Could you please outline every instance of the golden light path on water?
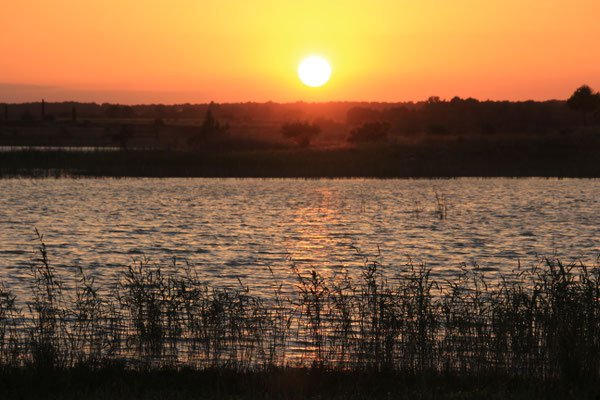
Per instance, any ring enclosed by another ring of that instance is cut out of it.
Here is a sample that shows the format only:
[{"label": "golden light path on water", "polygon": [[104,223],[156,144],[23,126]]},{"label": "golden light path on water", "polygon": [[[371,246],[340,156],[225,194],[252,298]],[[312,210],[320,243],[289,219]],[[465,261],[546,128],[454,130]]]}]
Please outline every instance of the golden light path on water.
[{"label": "golden light path on water", "polygon": [[[28,296],[28,270],[35,255],[34,226],[44,233],[50,259],[64,279],[66,288],[73,287],[78,268],[82,267],[96,277],[98,284],[105,287],[115,282],[124,266],[145,257],[167,270],[182,274],[182,265],[189,261],[203,280],[218,286],[238,286],[238,277],[257,294],[271,297],[273,280],[268,266],[288,290],[293,290],[295,279],[290,267],[293,261],[302,272],[313,268],[328,277],[348,271],[353,278],[359,278],[365,261],[356,249],[369,259],[381,261],[381,271],[392,279],[411,259],[416,263],[427,263],[436,279],[452,280],[462,264],[479,264],[492,279],[499,273],[508,273],[520,263],[526,265],[555,252],[566,260],[578,258],[593,262],[600,251],[600,180],[494,179],[411,180],[359,180],[161,179],[25,180],[0,180],[0,244],[0,277],[20,297]],[[437,213],[436,193],[444,198],[448,209],[446,219],[440,219]],[[173,258],[177,258],[177,267],[170,267]]]}]

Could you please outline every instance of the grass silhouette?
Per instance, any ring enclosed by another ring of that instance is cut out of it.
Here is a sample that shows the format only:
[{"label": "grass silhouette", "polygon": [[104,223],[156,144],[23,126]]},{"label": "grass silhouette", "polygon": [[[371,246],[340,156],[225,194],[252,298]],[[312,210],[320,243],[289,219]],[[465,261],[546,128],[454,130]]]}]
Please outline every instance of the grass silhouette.
[{"label": "grass silhouette", "polygon": [[[463,268],[456,280],[449,282],[434,280],[428,267],[409,263],[402,268],[399,278],[390,283],[381,272],[379,263],[366,260],[360,277],[355,280],[346,273],[333,278],[326,278],[315,269],[303,273],[293,264],[290,271],[297,285],[290,297],[283,294],[281,282],[272,281],[273,297],[260,298],[241,282],[237,288],[215,288],[200,280],[189,265],[181,267],[183,275],[165,274],[160,266],[141,259],[123,270],[111,290],[102,290],[80,269],[78,286],[72,291],[63,291],[59,276],[50,263],[43,237],[39,235],[38,257],[32,265],[30,274],[31,294],[24,311],[8,287],[0,285],[0,377],[8,393],[37,395],[35,389],[19,387],[19,382],[53,376],[58,383],[77,379],[88,383],[121,374],[128,377],[119,390],[132,394],[134,381],[152,388],[155,377],[183,383],[178,393],[184,397],[198,389],[196,380],[203,383],[211,396],[298,397],[328,393],[333,397],[354,391],[357,396],[383,395],[400,390],[411,399],[410,390],[417,390],[418,398],[428,398],[423,385],[438,385],[453,394],[464,385],[469,394],[487,396],[489,388],[512,382],[525,393],[552,395],[571,393],[575,389],[583,396],[593,392],[600,370],[600,267],[563,263],[557,259],[546,259],[541,263],[491,282],[479,268]],[[70,383],[55,390],[74,389],[66,394],[79,393],[86,386]]]}]

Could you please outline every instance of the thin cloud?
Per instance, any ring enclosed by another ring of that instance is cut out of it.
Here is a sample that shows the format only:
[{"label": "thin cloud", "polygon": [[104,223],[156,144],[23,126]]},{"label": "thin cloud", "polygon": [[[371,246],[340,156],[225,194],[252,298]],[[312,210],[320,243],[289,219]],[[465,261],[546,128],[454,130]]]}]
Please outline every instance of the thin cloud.
[{"label": "thin cloud", "polygon": [[205,94],[194,91],[153,91],[131,90],[110,90],[78,89],[50,86],[26,84],[0,83],[0,102],[17,103],[38,101],[43,98],[47,101],[55,102],[68,101],[91,102],[102,103],[107,102],[111,103],[132,104],[171,103],[177,103],[196,102],[204,99]]}]

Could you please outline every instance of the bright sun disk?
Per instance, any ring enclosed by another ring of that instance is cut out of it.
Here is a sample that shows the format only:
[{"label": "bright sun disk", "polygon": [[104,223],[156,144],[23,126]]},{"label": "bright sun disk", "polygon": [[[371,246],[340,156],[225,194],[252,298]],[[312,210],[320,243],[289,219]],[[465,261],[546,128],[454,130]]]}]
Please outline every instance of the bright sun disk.
[{"label": "bright sun disk", "polygon": [[329,79],[331,75],[331,69],[327,61],[321,57],[313,56],[302,61],[298,68],[298,75],[301,81],[308,86],[313,87],[318,87],[324,85]]}]

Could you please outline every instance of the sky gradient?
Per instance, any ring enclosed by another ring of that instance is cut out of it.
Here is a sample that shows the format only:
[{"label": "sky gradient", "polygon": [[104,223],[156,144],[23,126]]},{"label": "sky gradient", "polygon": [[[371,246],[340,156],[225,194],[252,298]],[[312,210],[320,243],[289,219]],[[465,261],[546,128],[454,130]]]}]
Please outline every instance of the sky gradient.
[{"label": "sky gradient", "polygon": [[[454,96],[488,99],[526,100],[565,99],[583,83],[600,90],[600,51],[596,48],[600,37],[600,4],[598,0],[547,1],[505,0],[402,0],[338,1],[224,0],[218,1],[184,0],[159,1],[153,0],[6,0],[0,15],[0,31],[4,39],[0,68],[0,102],[37,101],[43,97],[48,101],[66,100],[133,103],[178,103],[268,101],[419,101],[434,95],[449,99]],[[302,84],[296,73],[299,62],[311,55],[319,55],[331,62],[332,78],[324,87],[310,88]]]}]

